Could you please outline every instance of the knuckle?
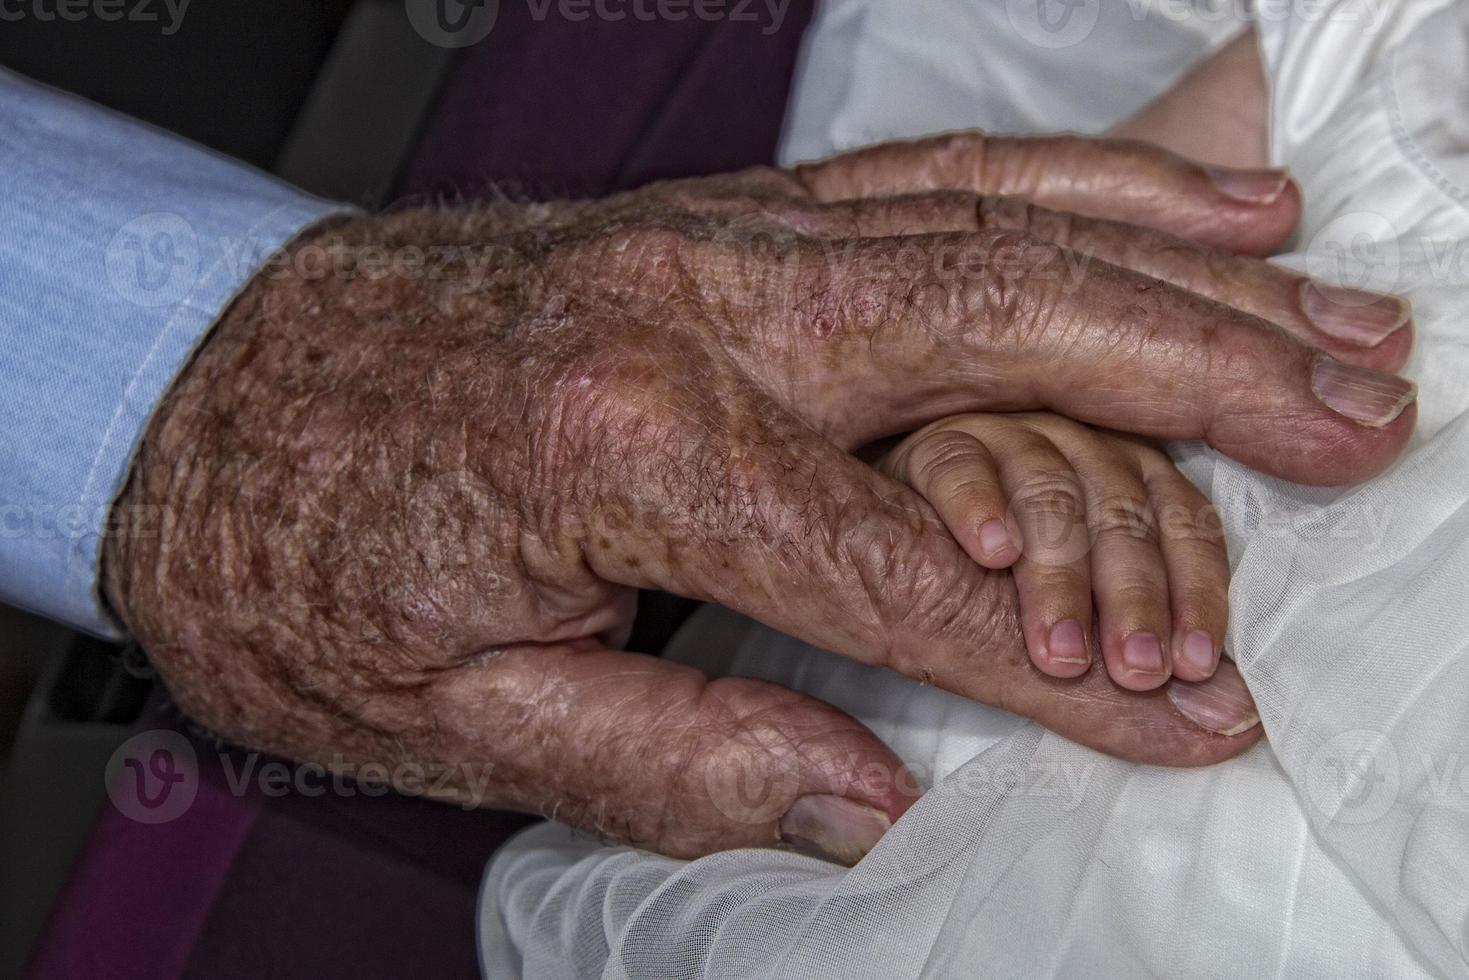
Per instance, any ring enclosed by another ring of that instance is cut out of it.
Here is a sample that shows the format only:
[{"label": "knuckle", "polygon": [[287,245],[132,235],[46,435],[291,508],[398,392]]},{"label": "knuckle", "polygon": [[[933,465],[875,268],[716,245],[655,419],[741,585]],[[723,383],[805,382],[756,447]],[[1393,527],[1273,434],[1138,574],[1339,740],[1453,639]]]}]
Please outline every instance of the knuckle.
[{"label": "knuckle", "polygon": [[708,268],[707,256],[695,254],[702,244],[684,224],[668,214],[662,217],[640,217],[599,229],[558,252],[559,267],[572,282],[598,285],[604,294],[624,302],[634,300],[656,303],[699,295],[696,273],[706,277],[718,275],[718,270]]},{"label": "knuckle", "polygon": [[1032,206],[1027,199],[1010,196],[991,196],[981,199],[979,207],[979,226],[981,231],[1005,231],[1020,232],[1027,231],[1031,225]]},{"label": "knuckle", "polygon": [[1234,312],[1220,314],[1211,309],[1216,315],[1204,319],[1200,348],[1204,361],[1203,366],[1208,376],[1221,386],[1241,386],[1249,390],[1256,390],[1263,379],[1279,376],[1280,366],[1301,360],[1302,346],[1265,321],[1245,313]]},{"label": "knuckle", "polygon": [[801,734],[787,714],[801,696],[776,690],[761,682],[742,678],[721,678],[703,683],[671,712],[636,739],[636,769],[665,774],[665,788],[641,811],[641,832],[664,852],[695,856],[730,844],[730,834],[739,842],[752,842],[790,806],[799,791],[799,772],[809,748],[801,743]]},{"label": "knuckle", "polygon": [[[668,376],[654,356],[614,347],[602,351],[589,345],[541,377],[542,393],[532,401],[533,416],[527,420],[529,479],[532,485],[561,488],[566,496],[536,494],[551,507],[598,504],[593,496],[616,496],[647,483],[657,472],[678,470],[687,453],[683,436],[699,408],[690,403],[688,390]],[[685,361],[694,377],[712,373],[697,345],[670,339],[668,353]]]},{"label": "knuckle", "polygon": [[787,252],[797,236],[809,235],[842,234],[855,236],[857,232],[854,220],[841,221],[835,217],[835,213],[823,210],[803,201],[785,198],[760,201],[758,213],[766,222],[774,225],[774,230],[768,233],[772,242],[781,246],[781,252]]},{"label": "knuckle", "polygon": [[1057,473],[1033,479],[1011,494],[1010,508],[1018,516],[1023,538],[1022,551],[1034,565],[1062,566],[1081,560],[1092,548],[1092,538],[1087,527],[1084,491],[1074,474]]},{"label": "knuckle", "polygon": [[[793,285],[800,282],[801,268],[806,256],[806,241],[800,232],[782,223],[784,219],[778,216],[775,222],[763,220],[757,226],[740,233],[736,241],[731,242],[724,257],[729,268],[724,280],[743,282],[748,304],[756,309],[773,309],[785,314],[791,298]],[[791,205],[798,210],[800,205]]]},{"label": "knuckle", "polygon": [[990,236],[983,246],[985,251],[976,304],[980,320],[995,341],[1010,337],[1017,347],[1024,347],[1049,330],[1059,305],[1059,293],[1064,281],[1065,251],[1053,243],[1040,241],[1026,234],[1004,232]]},{"label": "knuckle", "polygon": [[1109,589],[1111,600],[1116,607],[1150,613],[1165,609],[1168,604],[1167,592],[1158,570],[1139,567],[1131,570],[1127,577],[1112,584]]},{"label": "knuckle", "polygon": [[969,476],[987,465],[988,454],[980,441],[969,433],[949,428],[941,428],[922,434],[915,439],[910,456],[910,477],[919,486],[936,486]]},{"label": "knuckle", "polygon": [[[763,193],[754,188],[739,186],[714,190],[701,186],[685,186],[666,192],[662,199],[668,205],[687,213],[688,220],[697,225],[707,225],[703,230],[721,238],[740,235],[790,233],[821,229],[819,219],[821,211],[803,199],[780,193]],[[718,219],[712,224],[704,219]]]},{"label": "knuckle", "polygon": [[1085,498],[1083,488],[1074,474],[1058,472],[1032,478],[1026,482],[1011,495],[1012,503],[1016,508],[1033,517],[1056,519],[1060,518],[1069,521],[1081,520],[1085,513]]},{"label": "knuckle", "polygon": [[1029,229],[1035,234],[1060,248],[1070,247],[1075,236],[1078,218],[1070,212],[1049,210],[1044,208],[1033,206],[1029,213]]},{"label": "knuckle", "polygon": [[1157,508],[1161,536],[1171,545],[1191,546],[1222,554],[1225,548],[1225,540],[1223,524],[1218,512],[1211,503],[1202,500],[1193,505],[1182,501],[1175,501]]},{"label": "knuckle", "polygon": [[927,233],[932,231],[949,230],[972,233],[981,229],[977,225],[984,199],[975,192],[960,190],[940,190],[892,199],[890,203],[889,233],[894,235]]},{"label": "knuckle", "polygon": [[639,223],[613,231],[608,237],[605,247],[626,266],[637,269],[659,270],[664,268],[681,269],[690,243],[690,237],[683,229],[660,223]]},{"label": "knuckle", "polygon": [[988,153],[989,137],[983,131],[971,129],[942,134],[925,140],[923,146],[938,175],[956,177],[960,175],[977,182],[979,186],[985,185],[985,175],[989,165]]},{"label": "knuckle", "polygon": [[1139,495],[1124,493],[1115,493],[1104,496],[1098,500],[1089,515],[1089,522],[1095,535],[1099,538],[1124,538],[1155,546],[1159,540],[1159,531],[1155,517],[1147,500]]},{"label": "knuckle", "polygon": [[1025,233],[1045,243],[1065,247],[1072,241],[1076,221],[1072,214],[1043,208],[1024,198],[1011,196],[996,196],[983,199],[979,209],[980,230],[1008,231]]},{"label": "knuckle", "polygon": [[1087,595],[1089,591],[1089,584],[1085,577],[1075,570],[1064,565],[1048,564],[1041,564],[1033,567],[1030,574],[1032,591],[1056,597],[1073,599]]},{"label": "knuckle", "polygon": [[955,649],[973,649],[975,640],[1000,635],[1005,623],[1014,621],[1014,611],[1004,602],[1004,590],[994,589],[992,579],[972,565],[947,535],[937,533],[926,521],[919,524],[893,516],[867,516],[834,523],[828,544],[833,562],[847,570],[853,583],[854,609],[865,607],[868,630],[877,636],[871,661],[908,672],[913,663],[931,663]]},{"label": "knuckle", "polygon": [[798,298],[792,310],[796,333],[823,341],[842,336],[857,338],[874,337],[888,320],[893,286],[881,268],[862,255],[853,258],[843,254],[817,255],[812,249],[802,256]]},{"label": "knuckle", "polygon": [[550,387],[556,420],[573,425],[578,429],[614,426],[643,420],[660,401],[656,383],[657,376],[643,358],[606,355],[586,352],[571,358],[551,380]]}]

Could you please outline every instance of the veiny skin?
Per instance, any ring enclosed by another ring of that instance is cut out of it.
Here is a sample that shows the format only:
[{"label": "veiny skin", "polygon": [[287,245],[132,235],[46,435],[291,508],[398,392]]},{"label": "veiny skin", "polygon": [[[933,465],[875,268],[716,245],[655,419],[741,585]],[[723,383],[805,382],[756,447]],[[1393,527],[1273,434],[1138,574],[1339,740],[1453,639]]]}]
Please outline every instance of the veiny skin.
[{"label": "veiny skin", "polygon": [[[913,491],[849,455],[859,445],[960,411],[1049,409],[1114,428],[1168,437],[1201,437],[1252,465],[1311,483],[1365,479],[1392,461],[1412,429],[1413,406],[1381,428],[1357,425],[1316,401],[1308,381],[1314,343],[1353,361],[1392,371],[1407,353],[1408,331],[1368,350],[1316,335],[1297,307],[1298,277],[1176,237],[1258,254],[1281,242],[1300,208],[1293,184],[1257,203],[1224,198],[1201,169],[1135,144],[999,140],[965,134],[862,152],[824,165],[664,184],[599,202],[412,211],[351,221],[307,235],[249,285],[169,393],[151,425],[116,513],[123,530],[105,548],[106,593],[189,715],[238,743],[352,772],[366,764],[427,766],[427,784],[405,790],[545,814],[610,837],[681,856],[781,840],[781,816],[798,797],[844,796],[895,820],[916,795],[894,755],[853,719],[809,697],[746,678],[707,679],[694,670],[616,648],[631,626],[636,587],[661,588],[727,605],[816,644],[1029,716],[1074,739],[1124,757],[1175,765],[1212,763],[1246,749],[1259,730],[1225,738],[1192,725],[1163,693],[1120,690],[1098,665],[1078,680],[1047,677],[1027,657],[1011,575],[976,565]],[[452,263],[432,275],[374,274],[385,250],[459,245]],[[330,248],[339,273],[309,276]],[[851,861],[865,849],[826,843],[826,851]]]}]

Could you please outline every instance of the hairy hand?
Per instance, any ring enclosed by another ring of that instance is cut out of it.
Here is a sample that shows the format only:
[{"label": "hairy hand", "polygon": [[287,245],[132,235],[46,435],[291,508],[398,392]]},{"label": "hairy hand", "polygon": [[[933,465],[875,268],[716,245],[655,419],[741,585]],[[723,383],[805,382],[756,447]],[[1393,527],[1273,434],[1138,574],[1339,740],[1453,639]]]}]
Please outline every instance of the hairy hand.
[{"label": "hairy hand", "polygon": [[[107,593],[190,715],[240,743],[350,771],[405,762],[428,769],[434,795],[536,812],[676,856],[780,841],[855,860],[915,797],[896,757],[853,719],[818,701],[754,679],[718,678],[617,648],[628,632],[639,586],[720,602],[820,646],[1016,711],[1104,752],[1169,764],[1205,764],[1243,751],[1259,731],[1227,736],[1254,712],[1237,674],[1226,663],[1210,681],[1141,693],[1116,688],[1099,666],[1077,679],[1046,676],[1027,657],[1011,575],[972,562],[926,502],[849,451],[957,411],[1045,408],[1117,429],[1164,437],[1200,437],[1245,462],[1299,481],[1337,482],[1369,477],[1396,457],[1413,426],[1412,386],[1389,375],[1407,355],[1406,313],[1386,299],[1338,305],[1335,319],[1307,316],[1300,277],[1225,251],[1263,253],[1290,233],[1300,201],[1278,174],[1210,173],[1143,146],[1071,140],[998,140],[971,134],[877,148],[811,166],[665,184],[600,202],[410,212],[358,220],[307,236],[248,287],[169,394],[153,422],[118,510],[125,531],[106,548]],[[131,516],[162,511],[161,525],[127,527]]]}]

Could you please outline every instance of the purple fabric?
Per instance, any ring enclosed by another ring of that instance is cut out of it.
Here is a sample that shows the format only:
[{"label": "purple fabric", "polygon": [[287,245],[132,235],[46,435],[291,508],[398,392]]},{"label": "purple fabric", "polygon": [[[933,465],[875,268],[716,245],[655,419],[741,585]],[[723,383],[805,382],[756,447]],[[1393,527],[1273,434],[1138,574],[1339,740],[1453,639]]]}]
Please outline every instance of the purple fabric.
[{"label": "purple fabric", "polygon": [[[236,980],[276,976],[350,977],[354,980],[393,980],[422,971],[435,978],[476,977],[474,909],[482,868],[499,844],[535,819],[525,815],[450,806],[338,781],[313,770],[291,790],[262,780],[272,766],[281,777],[290,771],[279,761],[188,736],[190,761],[179,764],[195,794],[180,814],[163,824],[138,823],[110,801],[103,808],[30,961],[31,980]],[[145,728],[185,733],[162,719],[167,710],[151,715]]]},{"label": "purple fabric", "polygon": [[[552,2],[545,20],[535,21],[531,3],[501,3],[493,32],[456,65],[399,188],[400,195],[481,195],[494,184],[515,194],[538,198],[605,194],[661,178],[710,174],[773,161],[801,37],[812,16],[813,0],[792,0],[779,27],[762,12],[758,21],[644,21],[564,20]],[[731,2],[724,8],[731,12],[746,5]]]},{"label": "purple fabric", "polygon": [[166,824],[147,825],[134,821],[110,803],[104,803],[85,847],[32,954],[28,975],[37,980],[168,980],[180,976],[236,855],[253,829],[261,806],[257,795],[232,795],[218,765],[211,766],[202,752],[196,796],[184,813]]},{"label": "purple fabric", "polygon": [[[478,878],[486,860],[528,817],[489,811],[472,812],[392,795],[263,798],[257,790],[232,793],[216,747],[198,740],[199,796],[182,818],[146,827],[106,805],[31,961],[30,976],[38,980],[173,980],[180,977],[226,980],[284,976],[375,978],[477,976],[474,917]],[[457,62],[398,189],[399,196],[473,196],[495,185],[528,196],[592,195],[635,186],[651,179],[712,173],[772,161],[801,35],[810,18],[813,0],[793,0],[780,30],[764,35],[769,23],[567,20],[532,20],[529,4],[503,3],[494,32]],[[230,763],[238,773],[245,756],[231,752]]]},{"label": "purple fabric", "polygon": [[491,811],[465,811],[456,807],[389,794],[378,798],[289,796],[269,801],[237,855],[201,933],[193,944],[183,976],[189,980],[253,980],[273,976],[396,980],[418,976],[447,980],[478,977],[474,905],[484,865],[502,841],[535,819],[524,815]]}]

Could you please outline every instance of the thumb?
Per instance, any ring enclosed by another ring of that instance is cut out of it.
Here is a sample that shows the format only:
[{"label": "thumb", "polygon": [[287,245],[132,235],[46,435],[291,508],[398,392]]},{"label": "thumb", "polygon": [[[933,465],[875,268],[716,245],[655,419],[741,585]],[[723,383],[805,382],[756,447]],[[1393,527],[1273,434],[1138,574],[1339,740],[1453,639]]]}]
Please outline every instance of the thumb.
[{"label": "thumb", "polygon": [[[528,647],[504,651],[482,668],[464,668],[441,680],[436,698],[442,719],[465,719],[463,758],[496,758],[496,791],[514,787],[519,806],[588,831],[676,857],[691,858],[730,848],[784,846],[850,865],[860,859],[920,794],[921,787],[895,754],[859,722],[830,705],[772,683],[744,678],[710,679],[696,669],[644,655],[591,647]],[[510,720],[506,727],[484,719]]]},{"label": "thumb", "polygon": [[1206,167],[1150,144],[1124,140],[1061,136],[1023,137],[995,136],[969,131],[905,142],[884,143],[795,168],[795,175],[819,201],[828,201],[944,190],[1024,198],[1049,209],[1153,228],[1207,245],[1243,254],[1266,255],[1280,248],[1299,222],[1302,204],[1299,190],[1283,171]]}]

